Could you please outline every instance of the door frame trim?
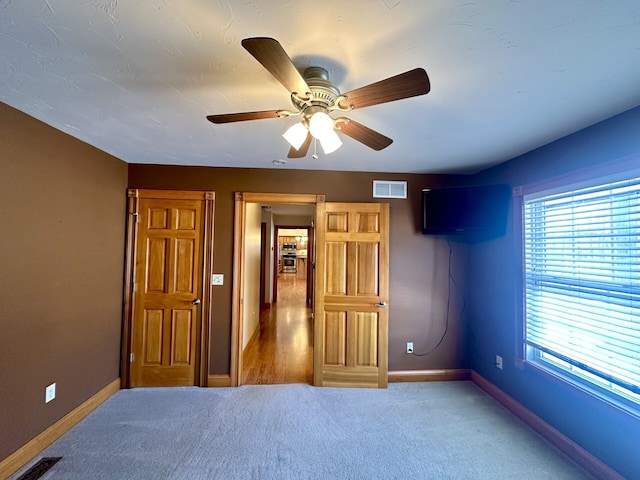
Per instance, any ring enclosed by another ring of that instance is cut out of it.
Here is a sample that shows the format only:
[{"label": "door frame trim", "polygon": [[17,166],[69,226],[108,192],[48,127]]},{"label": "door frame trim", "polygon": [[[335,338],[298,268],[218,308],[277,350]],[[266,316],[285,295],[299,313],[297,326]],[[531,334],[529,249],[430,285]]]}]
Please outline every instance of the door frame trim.
[{"label": "door frame trim", "polygon": [[204,204],[203,215],[203,230],[202,257],[203,265],[202,288],[201,317],[201,327],[198,333],[199,341],[198,364],[196,370],[196,379],[199,386],[204,387],[208,386],[208,379],[212,306],[212,296],[211,277],[213,270],[213,244],[214,230],[215,192],[211,191],[190,191],[168,190],[138,189],[127,189],[127,225],[125,247],[125,270],[123,304],[123,316],[120,367],[120,375],[121,389],[130,388],[130,359],[132,336],[131,336],[134,307],[134,266],[136,262],[137,216],[140,198],[174,198],[203,200]]},{"label": "door frame trim", "polygon": [[234,219],[233,274],[232,297],[231,342],[230,368],[231,386],[240,386],[242,382],[242,343],[243,333],[242,328],[244,285],[244,275],[245,253],[244,247],[245,233],[246,203],[266,203],[316,205],[325,202],[325,195],[309,194],[265,193],[241,192],[235,192]]}]

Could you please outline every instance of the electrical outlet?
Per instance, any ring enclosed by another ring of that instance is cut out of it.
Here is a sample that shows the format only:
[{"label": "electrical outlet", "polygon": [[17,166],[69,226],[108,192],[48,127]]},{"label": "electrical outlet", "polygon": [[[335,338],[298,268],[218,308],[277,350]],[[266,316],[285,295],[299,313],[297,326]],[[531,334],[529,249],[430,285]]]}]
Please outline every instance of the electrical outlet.
[{"label": "electrical outlet", "polygon": [[413,342],[407,342],[406,347],[406,353],[408,354],[412,354],[414,351]]},{"label": "electrical outlet", "polygon": [[501,356],[500,355],[496,355],[496,357],[495,364],[497,368],[502,370],[503,368],[503,360]]},{"label": "electrical outlet", "polygon": [[56,393],[56,383],[53,383],[45,388],[45,403],[48,403],[54,399],[55,399]]}]

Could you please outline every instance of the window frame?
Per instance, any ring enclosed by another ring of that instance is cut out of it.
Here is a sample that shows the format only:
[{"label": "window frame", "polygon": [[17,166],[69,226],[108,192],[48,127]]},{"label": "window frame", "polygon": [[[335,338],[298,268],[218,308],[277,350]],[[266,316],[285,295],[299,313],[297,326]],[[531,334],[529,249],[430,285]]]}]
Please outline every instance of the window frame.
[{"label": "window frame", "polygon": [[588,378],[591,373],[576,371],[570,372],[558,365],[562,360],[539,359],[540,354],[533,354],[530,347],[525,344],[526,319],[525,248],[524,198],[529,196],[540,197],[565,192],[573,191],[593,186],[640,177],[640,155],[634,155],[581,170],[539,182],[516,186],[513,190],[514,237],[520,273],[514,281],[516,317],[520,321],[515,336],[515,367],[521,369],[532,370],[583,391],[640,419],[640,399],[634,394],[631,399],[625,394],[618,394]]}]

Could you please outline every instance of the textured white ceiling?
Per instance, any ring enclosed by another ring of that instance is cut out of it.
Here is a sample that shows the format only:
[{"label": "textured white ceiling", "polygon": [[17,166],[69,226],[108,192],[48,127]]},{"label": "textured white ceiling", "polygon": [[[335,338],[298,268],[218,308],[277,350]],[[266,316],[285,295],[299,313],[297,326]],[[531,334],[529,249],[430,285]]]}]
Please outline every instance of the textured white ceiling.
[{"label": "textured white ceiling", "polygon": [[239,44],[244,37],[267,36],[278,39],[299,69],[316,64],[327,69],[333,82],[344,92],[420,66],[427,69],[433,88],[428,95],[354,111],[349,116],[391,138],[395,143],[378,153],[345,136],[342,149],[321,158],[289,159],[283,168],[402,172],[472,172],[501,162],[640,104],[640,2],[636,0],[480,0],[371,0],[365,1],[247,0],[243,1],[171,0],[0,0],[0,100],[130,163],[140,163],[273,168],[272,160],[285,159],[289,146],[281,136],[294,119],[272,119],[215,126],[204,119],[207,114],[291,108],[288,92]]}]

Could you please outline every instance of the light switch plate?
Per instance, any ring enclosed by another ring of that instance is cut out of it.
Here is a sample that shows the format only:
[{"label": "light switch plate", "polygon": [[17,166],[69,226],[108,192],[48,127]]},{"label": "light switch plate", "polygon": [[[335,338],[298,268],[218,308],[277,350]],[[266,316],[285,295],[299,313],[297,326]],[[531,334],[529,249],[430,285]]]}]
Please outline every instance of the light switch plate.
[{"label": "light switch plate", "polygon": [[56,391],[56,383],[53,383],[45,388],[45,403],[48,403],[54,399],[55,399]]},{"label": "light switch plate", "polygon": [[223,285],[224,283],[224,275],[222,274],[212,274],[212,285]]}]

